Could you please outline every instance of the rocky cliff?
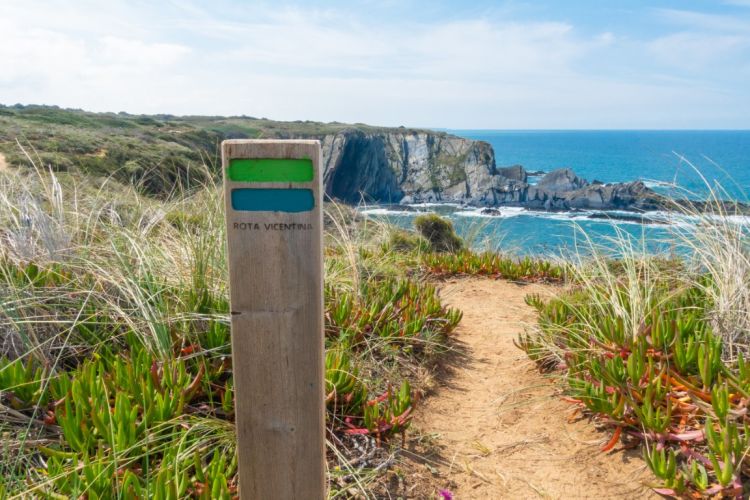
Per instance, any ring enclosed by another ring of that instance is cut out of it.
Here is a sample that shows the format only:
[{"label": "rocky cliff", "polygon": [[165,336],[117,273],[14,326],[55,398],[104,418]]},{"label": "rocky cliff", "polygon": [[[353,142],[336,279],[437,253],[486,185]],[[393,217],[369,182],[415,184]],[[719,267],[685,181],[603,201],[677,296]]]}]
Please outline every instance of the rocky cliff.
[{"label": "rocky cliff", "polygon": [[498,168],[495,163],[494,151],[488,143],[470,140],[443,133],[402,129],[361,130],[355,128],[320,137],[323,148],[324,182],[326,193],[331,197],[352,203],[363,201],[387,203],[455,202],[478,206],[498,206],[505,205],[550,210],[589,209],[614,209],[649,210],[663,207],[662,199],[640,182],[610,184],[592,183],[580,178],[568,168],[547,173],[536,185],[529,184],[527,171],[521,166]]},{"label": "rocky cliff", "polygon": [[10,167],[28,166],[27,159],[15,142],[17,137],[24,137],[33,147],[40,164],[53,169],[114,178],[126,184],[135,184],[156,196],[168,196],[176,186],[190,186],[193,182],[203,185],[214,174],[214,180],[221,177],[220,171],[195,167],[216,156],[217,146],[224,139],[257,138],[311,138],[320,140],[323,148],[325,190],[329,196],[351,203],[363,201],[384,203],[455,202],[478,206],[511,205],[553,210],[573,208],[614,208],[631,209],[648,208],[656,195],[640,183],[604,185],[594,182],[590,184],[568,170],[550,173],[536,185],[529,184],[529,173],[521,166],[497,168],[492,147],[485,142],[475,141],[436,131],[303,121],[284,122],[252,117],[180,117],[169,115],[131,115],[124,113],[95,113],[44,106],[0,106],[0,150]]},{"label": "rocky cliff", "polygon": [[414,201],[457,201],[470,202],[476,196],[486,191],[485,181],[497,175],[492,147],[484,142],[470,140],[443,133],[410,130],[368,131],[354,129],[321,137],[324,166],[324,185],[328,195],[349,202],[370,201],[394,203]]}]

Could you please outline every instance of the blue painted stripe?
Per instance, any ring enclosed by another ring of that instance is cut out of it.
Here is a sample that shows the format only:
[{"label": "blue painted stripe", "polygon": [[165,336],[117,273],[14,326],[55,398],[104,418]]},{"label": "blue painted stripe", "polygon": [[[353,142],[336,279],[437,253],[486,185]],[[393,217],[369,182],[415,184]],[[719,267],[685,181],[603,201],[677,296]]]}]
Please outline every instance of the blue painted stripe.
[{"label": "blue painted stripe", "polygon": [[231,204],[233,209],[239,211],[263,211],[286,212],[303,212],[313,210],[315,203],[314,196],[312,190],[308,189],[259,189],[243,188],[241,189],[233,189],[231,193]]}]

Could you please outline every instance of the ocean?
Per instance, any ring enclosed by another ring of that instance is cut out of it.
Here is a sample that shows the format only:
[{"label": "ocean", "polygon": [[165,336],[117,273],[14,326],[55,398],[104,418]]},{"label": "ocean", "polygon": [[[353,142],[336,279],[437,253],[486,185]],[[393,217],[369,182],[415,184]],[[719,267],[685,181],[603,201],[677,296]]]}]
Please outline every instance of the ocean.
[{"label": "ocean", "polygon": [[[570,167],[577,175],[590,181],[625,182],[640,179],[657,191],[674,192],[674,185],[679,186],[680,195],[701,199],[707,192],[706,183],[719,182],[730,197],[743,201],[749,200],[750,186],[750,131],[547,131],[447,130],[455,135],[488,142],[493,146],[498,167],[520,164],[530,171],[550,171],[557,168]],[[612,238],[630,239],[633,244],[652,252],[680,252],[680,247],[675,247],[673,235],[692,223],[689,219],[664,213],[647,214],[657,222],[645,224],[627,220],[590,219],[591,212],[552,213],[527,211],[516,208],[502,208],[498,216],[486,216],[470,208],[451,205],[420,205],[414,207],[415,212],[405,213],[382,207],[369,207],[363,211],[373,217],[382,218],[408,228],[418,212],[437,212],[451,219],[460,234],[469,240],[473,246],[523,254],[551,256],[590,250],[592,244],[605,250],[617,247],[611,243]],[[747,225],[750,219],[737,216],[735,222]]]}]

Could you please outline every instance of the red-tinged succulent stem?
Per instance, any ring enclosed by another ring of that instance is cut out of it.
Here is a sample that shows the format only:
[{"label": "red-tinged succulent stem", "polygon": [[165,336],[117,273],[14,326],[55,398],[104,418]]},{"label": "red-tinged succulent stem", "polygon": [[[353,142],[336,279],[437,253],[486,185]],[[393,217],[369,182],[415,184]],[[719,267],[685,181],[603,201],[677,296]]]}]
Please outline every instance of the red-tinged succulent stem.
[{"label": "red-tinged succulent stem", "polygon": [[703,430],[698,430],[679,433],[672,433],[670,432],[664,433],[644,432],[628,430],[628,434],[641,439],[646,439],[664,441],[684,442],[693,441],[701,442],[705,440],[705,435]]}]

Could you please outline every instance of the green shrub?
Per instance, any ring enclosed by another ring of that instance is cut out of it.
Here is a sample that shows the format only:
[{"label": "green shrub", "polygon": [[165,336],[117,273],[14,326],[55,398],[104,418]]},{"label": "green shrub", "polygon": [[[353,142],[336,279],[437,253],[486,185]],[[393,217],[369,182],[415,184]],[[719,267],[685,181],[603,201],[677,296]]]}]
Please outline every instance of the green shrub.
[{"label": "green shrub", "polygon": [[440,252],[455,252],[463,248],[463,241],[456,234],[451,222],[435,214],[419,215],[414,222],[415,227],[419,232],[429,243],[433,251]]},{"label": "green shrub", "polygon": [[183,231],[195,231],[199,229],[203,226],[205,217],[200,213],[190,213],[180,210],[175,210],[167,213],[165,218],[168,223],[177,229]]},{"label": "green shrub", "polygon": [[403,252],[420,251],[425,252],[430,250],[430,244],[425,239],[410,231],[400,230],[394,230],[390,235],[386,250],[390,250],[394,251]]}]

